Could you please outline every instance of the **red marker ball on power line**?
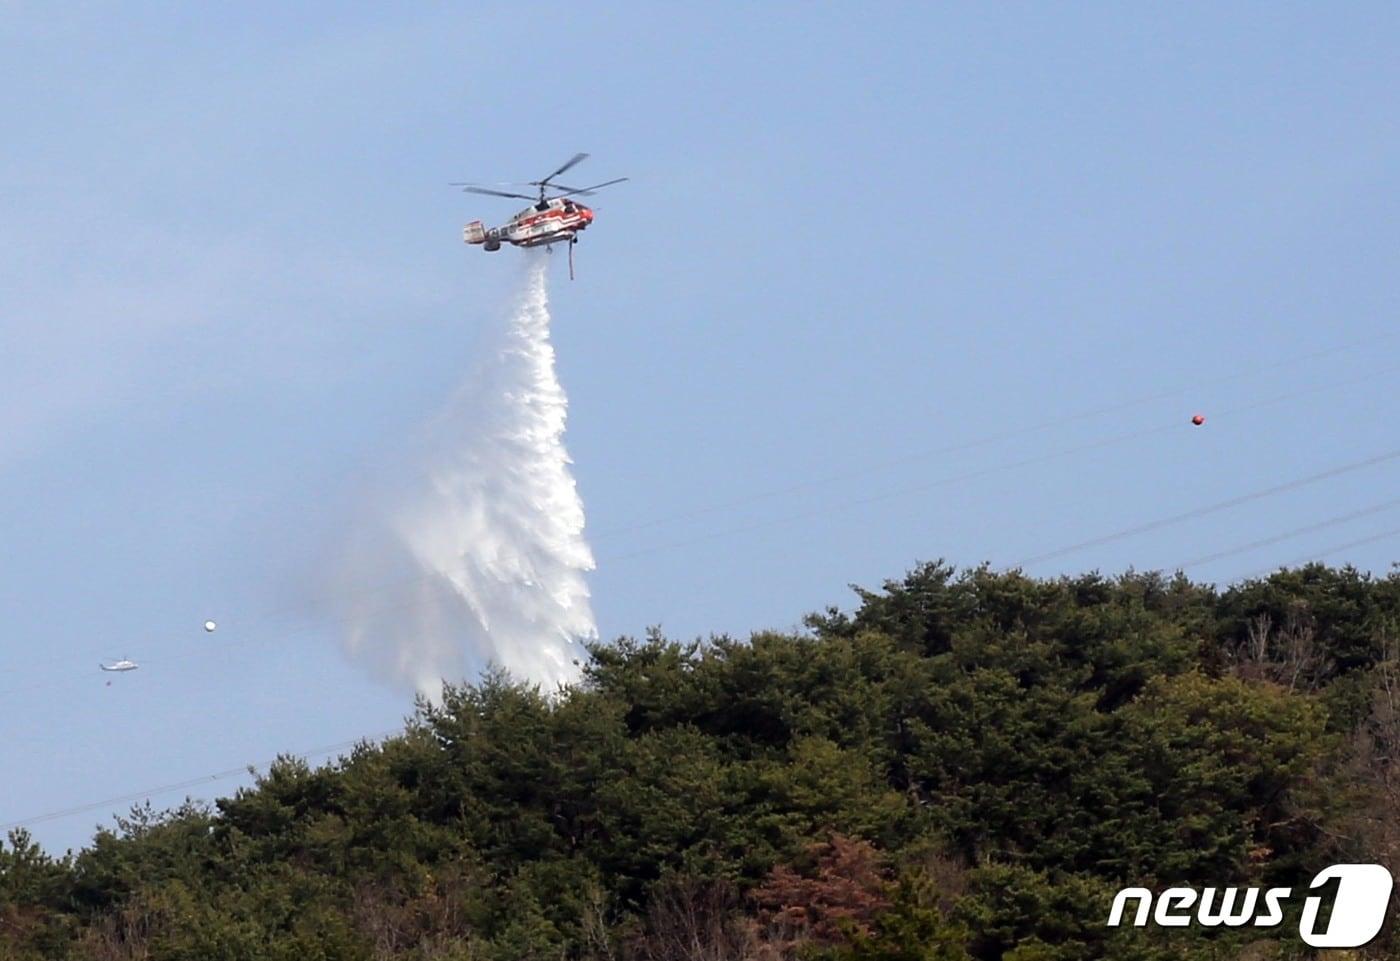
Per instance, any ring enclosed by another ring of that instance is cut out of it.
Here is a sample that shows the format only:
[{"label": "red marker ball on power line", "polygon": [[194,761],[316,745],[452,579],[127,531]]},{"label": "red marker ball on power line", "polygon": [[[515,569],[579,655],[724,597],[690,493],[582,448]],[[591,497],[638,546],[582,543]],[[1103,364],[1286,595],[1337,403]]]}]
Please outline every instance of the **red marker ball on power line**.
[{"label": "red marker ball on power line", "polygon": [[1205,418],[1203,415],[1198,413],[1192,416],[1191,421],[1192,425],[1200,426],[1204,424]]}]

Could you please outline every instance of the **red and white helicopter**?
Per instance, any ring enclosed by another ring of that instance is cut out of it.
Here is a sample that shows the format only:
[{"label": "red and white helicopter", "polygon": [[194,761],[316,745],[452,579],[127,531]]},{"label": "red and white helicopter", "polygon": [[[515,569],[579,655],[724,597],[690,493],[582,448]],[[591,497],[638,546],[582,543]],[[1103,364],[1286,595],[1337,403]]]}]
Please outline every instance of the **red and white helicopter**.
[{"label": "red and white helicopter", "polygon": [[[594,212],[587,206],[570,198],[577,196],[588,196],[598,189],[626,181],[625,177],[584,188],[575,188],[553,183],[554,179],[588,157],[588,153],[579,153],[544,179],[526,184],[538,188],[537,196],[508,192],[474,184],[454,183],[466,192],[529,200],[533,202],[531,206],[517,213],[501,227],[486,228],[480,220],[469,223],[464,229],[464,239],[467,244],[482,245],[486,251],[497,251],[504,242],[520,247],[549,246],[556,243],[568,243],[570,247],[570,275],[573,276],[572,246],[577,242],[577,235],[594,220]],[[545,196],[549,190],[563,191],[552,196]]]}]

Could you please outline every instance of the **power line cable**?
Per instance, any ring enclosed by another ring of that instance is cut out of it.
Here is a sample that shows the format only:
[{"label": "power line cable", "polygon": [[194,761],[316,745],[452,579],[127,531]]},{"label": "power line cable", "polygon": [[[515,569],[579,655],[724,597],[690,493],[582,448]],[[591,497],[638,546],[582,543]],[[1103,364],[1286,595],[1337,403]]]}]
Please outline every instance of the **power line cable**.
[{"label": "power line cable", "polygon": [[1297,568],[1341,552],[1383,541],[1400,536],[1400,527],[1397,527],[1300,556],[1292,561],[1266,569],[1261,568],[1241,578],[1247,580],[1265,576],[1281,569]]},{"label": "power line cable", "polygon": [[1365,469],[1400,458],[1400,450],[1394,450],[1257,491],[1252,492],[1209,505],[1134,526],[1054,550],[1031,556],[1015,563],[1013,568],[1022,568],[1083,550],[1157,530],[1183,522],[1216,513],[1259,500],[1315,484],[1353,472]]},{"label": "power line cable", "polygon": [[1201,566],[1228,557],[1234,556],[1310,533],[1333,527],[1400,507],[1400,498],[1390,500],[1360,509],[1252,542],[1198,557],[1184,563],[1175,565],[1174,570],[1183,570],[1190,567]]},{"label": "power line cable", "polygon": [[294,754],[282,753],[272,760],[253,765],[245,765],[174,783],[144,789],[116,796],[6,822],[0,822],[0,831],[7,831],[100,810],[110,810],[112,806],[137,802],[156,796],[203,785],[269,767],[278,759],[289,756],[307,759],[323,756],[350,748],[367,741],[381,740],[402,732],[393,731],[367,737],[361,737]]}]

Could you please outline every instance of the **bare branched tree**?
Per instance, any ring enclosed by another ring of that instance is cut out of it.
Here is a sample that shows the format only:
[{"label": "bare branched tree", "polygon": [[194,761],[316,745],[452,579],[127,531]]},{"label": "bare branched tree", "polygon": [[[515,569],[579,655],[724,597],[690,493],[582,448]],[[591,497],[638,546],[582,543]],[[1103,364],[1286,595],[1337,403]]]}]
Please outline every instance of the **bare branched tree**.
[{"label": "bare branched tree", "polygon": [[1311,621],[1296,613],[1290,613],[1281,630],[1275,631],[1272,617],[1265,612],[1247,622],[1245,643],[1237,656],[1236,673],[1245,680],[1268,680],[1285,687],[1292,693],[1302,686],[1309,690],[1315,689],[1323,661],[1316,643],[1315,628]]},{"label": "bare branched tree", "polygon": [[390,961],[413,949],[426,958],[456,956],[470,936],[463,907],[471,875],[466,868],[454,867],[443,871],[419,893],[411,897],[397,886],[381,882],[361,886],[354,892],[354,911],[358,926],[372,941],[373,957],[378,961]]},{"label": "bare branched tree", "polygon": [[159,919],[144,901],[138,900],[127,905],[117,912],[108,915],[89,929],[81,943],[82,956],[98,961],[144,961],[151,957],[150,939]]},{"label": "bare branched tree", "polygon": [[617,961],[617,951],[609,925],[609,907],[607,891],[595,881],[588,883],[582,894],[583,907],[581,923],[585,957],[591,961]]},{"label": "bare branched tree", "polygon": [[738,908],[738,899],[732,887],[721,882],[704,882],[692,879],[679,878],[658,883],[648,904],[645,934],[637,941],[633,952],[638,961],[754,961],[757,955],[753,932]]},{"label": "bare branched tree", "polygon": [[1290,692],[1297,690],[1300,683],[1307,679],[1309,689],[1313,689],[1321,660],[1315,641],[1315,628],[1312,623],[1296,616],[1290,616],[1279,638],[1280,655],[1282,659],[1281,669],[1277,680],[1288,688]]},{"label": "bare branched tree", "polygon": [[[1350,815],[1342,826],[1354,848],[1350,853],[1353,857],[1385,865],[1393,874],[1400,870],[1400,644],[1395,637],[1384,633],[1377,641],[1383,656],[1376,666],[1369,714],[1353,735],[1346,781],[1356,793]],[[1377,943],[1381,946],[1394,946],[1397,935],[1393,924],[1388,922]]]}]

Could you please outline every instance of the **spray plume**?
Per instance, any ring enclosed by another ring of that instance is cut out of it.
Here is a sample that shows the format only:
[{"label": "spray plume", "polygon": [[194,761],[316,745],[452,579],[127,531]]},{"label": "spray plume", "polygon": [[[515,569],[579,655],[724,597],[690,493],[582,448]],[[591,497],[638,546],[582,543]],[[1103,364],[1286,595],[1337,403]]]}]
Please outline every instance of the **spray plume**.
[{"label": "spray plume", "polygon": [[387,529],[364,537],[350,557],[343,579],[391,587],[350,595],[344,612],[349,650],[391,681],[409,684],[431,699],[440,696],[442,679],[462,679],[469,664],[489,662],[548,688],[577,677],[575,642],[597,636],[584,574],[595,566],[583,534],[584,514],[563,441],[568,400],[556,376],[550,339],[545,261],[536,254],[530,258],[522,291],[502,325],[492,331],[479,366],[425,432],[418,461],[423,467],[417,487],[395,498]]}]

